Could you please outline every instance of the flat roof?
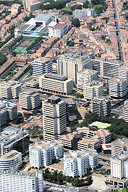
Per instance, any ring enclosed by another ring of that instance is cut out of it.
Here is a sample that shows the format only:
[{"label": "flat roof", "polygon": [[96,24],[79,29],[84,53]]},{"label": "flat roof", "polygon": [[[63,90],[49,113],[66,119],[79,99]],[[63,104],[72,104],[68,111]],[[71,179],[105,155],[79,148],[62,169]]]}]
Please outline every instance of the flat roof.
[{"label": "flat roof", "polygon": [[63,81],[67,80],[67,76],[66,78],[65,76],[52,73],[48,73],[44,75],[45,78],[49,78],[58,80]]},{"label": "flat roof", "polygon": [[41,20],[46,21],[52,17],[52,15],[48,14],[40,14],[33,20]]}]

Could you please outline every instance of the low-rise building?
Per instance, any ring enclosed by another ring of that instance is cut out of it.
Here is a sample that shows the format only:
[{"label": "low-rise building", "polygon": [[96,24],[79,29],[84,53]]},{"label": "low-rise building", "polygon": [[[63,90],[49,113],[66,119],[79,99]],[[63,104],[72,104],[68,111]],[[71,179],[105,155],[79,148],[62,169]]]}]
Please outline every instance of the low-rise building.
[{"label": "low-rise building", "polygon": [[28,110],[34,109],[40,106],[40,97],[39,93],[33,92],[21,92],[19,96],[19,104],[20,104],[22,108],[24,108]]},{"label": "low-rise building", "polygon": [[5,154],[0,157],[0,171],[5,171],[14,172],[18,170],[22,164],[22,154],[19,152],[15,150],[13,150]]},{"label": "low-rise building", "polygon": [[51,164],[52,164],[52,163],[54,159],[58,159],[63,157],[64,150],[63,146],[61,142],[54,140],[56,141],[50,142],[42,142],[33,144],[29,146],[29,159],[31,166],[32,166],[39,169],[41,167],[46,167]]},{"label": "low-rise building", "polygon": [[111,143],[111,150],[112,156],[115,156],[121,153],[122,152],[127,152],[128,154],[128,139],[124,138],[120,139],[119,138],[115,140]]},{"label": "low-rise building", "polygon": [[84,98],[87,99],[91,100],[92,99],[95,97],[98,97],[103,96],[103,83],[98,81],[93,81],[91,82],[85,83],[83,86],[83,90]]},{"label": "low-rise building", "polygon": [[127,80],[126,80],[122,78],[113,78],[109,80],[109,93],[111,97],[120,98],[124,97],[127,93]]},{"label": "low-rise building", "polygon": [[23,173],[19,172],[11,173],[7,171],[3,171],[5,172],[0,172],[0,180],[1,192],[19,192],[42,192],[44,190],[43,177],[43,172],[41,171],[37,171],[36,174]]},{"label": "low-rise building", "polygon": [[66,79],[68,78],[64,76],[51,73],[47,73],[49,74],[45,74],[40,77],[39,78],[39,87],[43,89],[43,90],[55,92],[63,94],[68,94],[72,93],[73,87],[73,80],[71,79]]},{"label": "low-rise building", "polygon": [[97,71],[90,69],[85,69],[77,73],[77,88],[81,90],[83,90],[83,84],[87,83],[88,82],[92,82],[93,80],[97,80],[98,76],[97,75]]},{"label": "low-rise building", "polygon": [[64,172],[67,176],[76,177],[80,176],[81,177],[87,175],[88,170],[91,168],[91,169],[95,169],[98,165],[98,155],[96,151],[88,150],[89,151],[82,150],[84,151],[70,151],[65,154],[64,155]]},{"label": "low-rise building", "polygon": [[100,116],[109,116],[111,113],[111,104],[110,100],[105,97],[102,96],[102,97],[92,99],[91,102],[91,112],[94,113],[98,114]]}]

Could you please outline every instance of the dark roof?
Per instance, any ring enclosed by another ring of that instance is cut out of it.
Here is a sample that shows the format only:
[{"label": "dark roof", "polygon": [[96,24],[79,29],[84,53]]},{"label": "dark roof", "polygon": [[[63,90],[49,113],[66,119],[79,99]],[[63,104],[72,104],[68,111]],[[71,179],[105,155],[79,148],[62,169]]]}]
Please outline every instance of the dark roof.
[{"label": "dark roof", "polygon": [[49,78],[61,81],[63,81],[67,80],[67,76],[66,78],[65,76],[52,73],[48,73],[44,75],[45,78]]}]

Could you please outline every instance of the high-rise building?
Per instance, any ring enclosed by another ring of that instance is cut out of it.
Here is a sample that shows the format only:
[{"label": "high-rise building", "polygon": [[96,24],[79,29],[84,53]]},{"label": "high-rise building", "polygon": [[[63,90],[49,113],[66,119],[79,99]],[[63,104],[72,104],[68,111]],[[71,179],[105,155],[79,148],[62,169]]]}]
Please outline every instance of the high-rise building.
[{"label": "high-rise building", "polygon": [[119,155],[112,157],[111,162],[111,173],[112,177],[116,178],[121,179],[123,178],[128,179],[128,154],[119,154]]},{"label": "high-rise building", "polygon": [[103,96],[103,83],[98,81],[93,81],[91,82],[85,83],[83,86],[83,90],[84,98],[92,100],[90,99],[93,99],[94,97],[98,97]]},{"label": "high-rise building", "polygon": [[51,73],[47,73],[49,74],[45,74],[40,77],[39,78],[39,87],[43,89],[44,90],[52,91],[53,92],[57,92],[63,94],[68,94],[72,93],[73,89],[73,80],[71,79],[66,79],[68,78],[64,76]]},{"label": "high-rise building", "polygon": [[58,136],[65,132],[66,130],[66,102],[62,100],[60,100],[60,98],[56,96],[52,95],[46,100],[42,102],[42,106],[43,120],[43,127],[44,139],[47,140],[51,140],[58,139]]},{"label": "high-rise building", "polygon": [[32,66],[33,64],[33,76],[38,77],[39,77],[45,73],[51,73],[52,71],[52,64],[51,59],[47,59],[49,58],[41,57],[43,58],[40,58],[36,60],[34,60]]},{"label": "high-rise building", "polygon": [[88,82],[92,82],[93,80],[97,80],[98,76],[97,75],[97,71],[90,69],[85,69],[77,73],[77,88],[81,90],[83,90],[83,84],[87,83]]},{"label": "high-rise building", "polygon": [[39,93],[33,92],[21,92],[19,96],[19,103],[21,106],[21,107],[29,110],[34,109],[40,106],[40,97]]},{"label": "high-rise building", "polygon": [[41,171],[37,171],[35,176],[35,174],[24,173],[18,172],[13,173],[6,171],[3,172],[0,172],[0,184],[1,188],[0,191],[3,192],[42,192],[44,191],[43,178],[43,172]]},{"label": "high-rise building", "polygon": [[115,156],[123,152],[123,153],[127,153],[128,155],[128,139],[124,138],[120,139],[119,138],[117,139],[112,142],[111,143],[111,152],[112,156]]},{"label": "high-rise building", "polygon": [[15,151],[17,150],[13,150],[5,154],[0,157],[0,171],[5,171],[14,172],[18,170],[22,164],[22,156],[21,152]]},{"label": "high-rise building", "polygon": [[59,56],[58,60],[57,61],[58,69],[58,73],[59,75],[63,75],[67,77],[67,78],[71,78],[76,84],[77,82],[77,72],[79,72],[87,68],[88,69],[92,69],[93,67],[92,59],[90,58],[92,58],[92,54],[88,53],[87,52],[84,56],[73,54],[66,54]]},{"label": "high-rise building", "polygon": [[98,155],[96,151],[90,150],[86,151],[85,150],[81,151],[72,151],[68,152],[65,154],[64,155],[64,173],[68,176],[75,177],[79,176],[81,177],[87,175],[88,170],[91,168],[91,169],[95,169],[98,165]]},{"label": "high-rise building", "polygon": [[127,122],[128,122],[128,101],[127,99],[124,103],[123,110],[123,115],[122,115],[124,120]]},{"label": "high-rise building", "polygon": [[119,98],[124,97],[127,93],[127,80],[123,79],[119,78],[121,79],[117,78],[113,78],[109,80],[109,92],[110,96],[117,98]]},{"label": "high-rise building", "polygon": [[0,138],[0,156],[4,155],[5,153],[9,152],[14,149],[15,150],[20,151],[18,152],[23,152],[23,153],[27,151],[28,151],[29,143],[29,135],[26,130],[22,130],[21,128],[21,130],[17,128],[12,126],[9,126],[5,128],[4,129],[1,133]]},{"label": "high-rise building", "polygon": [[63,157],[64,149],[63,144],[62,146],[61,142],[57,141],[50,142],[46,141],[48,142],[42,142],[33,144],[29,146],[29,161],[32,167],[33,166],[35,168],[46,167],[51,164],[52,164],[53,160],[55,159],[59,159]]},{"label": "high-rise building", "polygon": [[127,82],[128,84],[128,67],[124,65],[120,67],[118,73],[118,77],[121,78],[125,79]]},{"label": "high-rise building", "polygon": [[91,111],[92,113],[96,113],[100,116],[107,116],[111,114],[111,104],[110,100],[105,97],[101,96],[103,97],[95,98],[91,101]]}]

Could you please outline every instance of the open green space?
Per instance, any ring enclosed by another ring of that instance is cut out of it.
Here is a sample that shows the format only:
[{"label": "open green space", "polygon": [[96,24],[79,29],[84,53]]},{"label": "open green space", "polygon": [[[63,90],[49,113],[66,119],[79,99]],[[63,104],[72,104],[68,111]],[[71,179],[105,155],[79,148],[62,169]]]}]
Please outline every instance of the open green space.
[{"label": "open green space", "polygon": [[100,121],[96,121],[89,125],[90,126],[95,126],[99,128],[97,129],[105,129],[111,126],[111,124],[99,122]]},{"label": "open green space", "polygon": [[29,39],[24,39],[23,41],[19,43],[17,47],[13,50],[13,52],[20,53],[27,53],[27,47],[33,43],[31,42],[35,41],[30,39],[28,40]]}]

